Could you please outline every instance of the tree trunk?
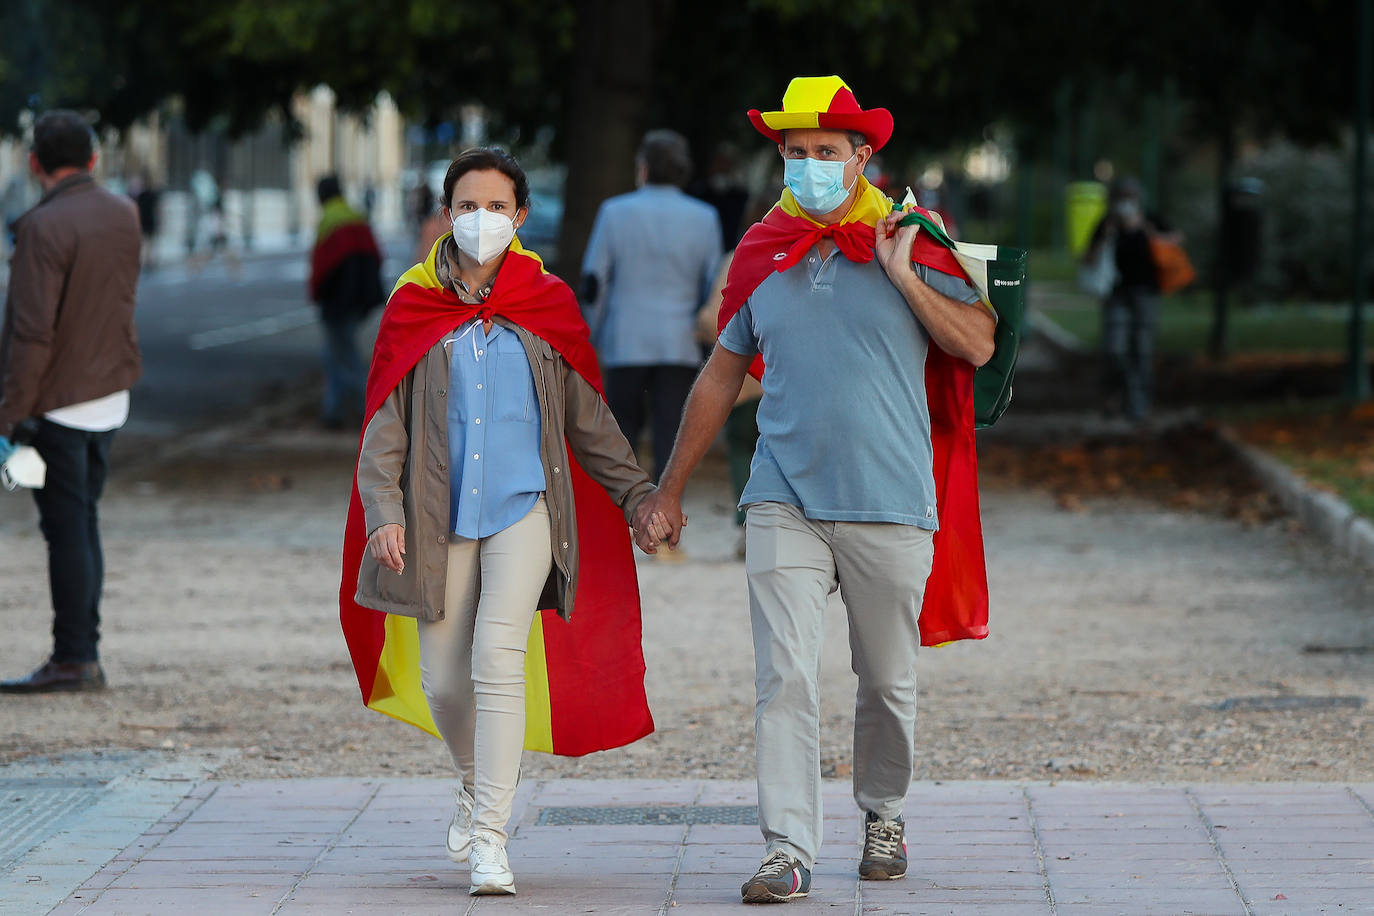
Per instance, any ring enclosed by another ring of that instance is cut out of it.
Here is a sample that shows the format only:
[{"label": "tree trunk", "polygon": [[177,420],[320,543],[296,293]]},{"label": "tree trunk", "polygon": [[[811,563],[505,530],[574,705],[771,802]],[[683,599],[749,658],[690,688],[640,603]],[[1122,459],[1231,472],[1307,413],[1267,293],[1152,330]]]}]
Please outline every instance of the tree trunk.
[{"label": "tree trunk", "polygon": [[1209,357],[1215,361],[1225,360],[1229,350],[1229,294],[1233,277],[1233,266],[1229,262],[1226,235],[1229,229],[1230,191],[1231,174],[1235,158],[1235,135],[1233,124],[1222,119],[1219,123],[1219,140],[1217,178],[1218,186],[1218,228],[1215,246],[1215,267],[1213,279],[1213,313],[1207,348]]},{"label": "tree trunk", "polygon": [[666,19],[668,0],[588,0],[579,6],[572,65],[564,109],[564,150],[567,169],[559,252],[554,271],[577,289],[582,258],[598,206],[604,199],[634,188],[634,155],[645,128],[645,115],[650,96],[657,27]]}]

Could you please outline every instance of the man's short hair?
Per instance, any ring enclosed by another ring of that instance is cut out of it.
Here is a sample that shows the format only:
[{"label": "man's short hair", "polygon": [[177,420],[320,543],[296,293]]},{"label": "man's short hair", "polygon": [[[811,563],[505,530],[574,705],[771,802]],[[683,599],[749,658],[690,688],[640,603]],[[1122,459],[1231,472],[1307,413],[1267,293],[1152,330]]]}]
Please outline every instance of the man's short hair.
[{"label": "man's short hair", "polygon": [[636,157],[645,165],[647,184],[666,184],[681,187],[687,183],[692,174],[692,162],[689,145],[682,135],[673,130],[661,129],[645,133]]},{"label": "man's short hair", "polygon": [[62,168],[73,167],[84,170],[88,168],[94,151],[94,135],[87,121],[77,112],[65,109],[56,109],[44,113],[34,122],[32,150],[42,170],[50,174]]},{"label": "man's short hair", "polygon": [[340,181],[337,175],[330,174],[321,178],[317,185],[317,194],[319,202],[323,204],[336,197],[340,197],[342,193]]}]

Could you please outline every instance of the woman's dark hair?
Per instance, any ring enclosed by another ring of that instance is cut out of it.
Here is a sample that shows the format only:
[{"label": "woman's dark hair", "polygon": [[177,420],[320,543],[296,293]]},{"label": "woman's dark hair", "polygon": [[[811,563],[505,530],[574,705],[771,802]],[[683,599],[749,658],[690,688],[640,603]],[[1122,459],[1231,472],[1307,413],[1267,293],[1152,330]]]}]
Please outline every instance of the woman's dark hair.
[{"label": "woman's dark hair", "polygon": [[94,148],[94,140],[92,130],[84,118],[74,110],[56,109],[42,114],[34,123],[32,151],[43,171],[50,174],[65,166],[86,169],[90,162]]},{"label": "woman's dark hair", "polygon": [[529,207],[530,193],[528,178],[518,162],[506,151],[491,146],[466,149],[450,164],[443,182],[443,206],[451,207],[453,188],[462,176],[472,171],[497,171],[510,178],[514,186],[517,209]]}]

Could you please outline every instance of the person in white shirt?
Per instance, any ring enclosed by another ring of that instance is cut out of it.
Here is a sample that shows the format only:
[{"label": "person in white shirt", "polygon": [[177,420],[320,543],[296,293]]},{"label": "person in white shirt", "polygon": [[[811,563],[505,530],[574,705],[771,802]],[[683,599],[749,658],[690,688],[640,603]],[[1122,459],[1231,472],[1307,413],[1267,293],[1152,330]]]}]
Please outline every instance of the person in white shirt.
[{"label": "person in white shirt", "polygon": [[30,166],[45,194],[15,225],[16,242],[0,343],[0,465],[12,454],[17,440],[30,442],[47,465],[44,486],[34,492],[48,553],[53,614],[53,650],[49,659],[28,676],[0,682],[0,693],[30,693],[102,689],[106,683],[98,652],[104,562],[96,511],[108,471],[108,457],[115,434],[129,416],[129,390],[142,371],[133,318],[142,238],[137,212],[131,200],[100,187],[89,174],[95,160],[92,130],[76,111],[48,111],[35,122]]}]

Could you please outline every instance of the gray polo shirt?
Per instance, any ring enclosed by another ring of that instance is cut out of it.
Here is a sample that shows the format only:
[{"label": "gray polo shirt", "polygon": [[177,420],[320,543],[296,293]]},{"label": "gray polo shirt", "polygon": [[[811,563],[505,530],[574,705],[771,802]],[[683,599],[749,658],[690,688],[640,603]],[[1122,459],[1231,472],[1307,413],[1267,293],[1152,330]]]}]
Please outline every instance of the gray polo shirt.
[{"label": "gray polo shirt", "polygon": [[[761,353],[767,366],[758,414],[759,438],[740,505],[773,500],[799,506],[808,519],[901,523],[932,530],[938,529],[929,415],[925,386],[926,332],[876,260],[863,265],[849,261],[837,249],[823,262],[814,247],[796,266],[765,278],[721,333],[720,344],[739,355]],[[976,290],[964,280],[915,264],[918,274],[935,290],[955,300],[982,307]]]}]

